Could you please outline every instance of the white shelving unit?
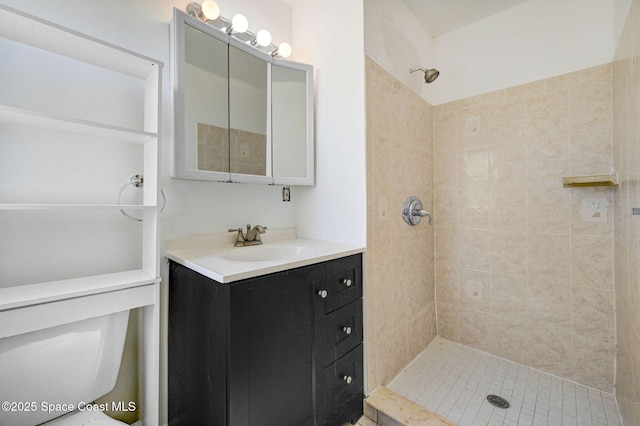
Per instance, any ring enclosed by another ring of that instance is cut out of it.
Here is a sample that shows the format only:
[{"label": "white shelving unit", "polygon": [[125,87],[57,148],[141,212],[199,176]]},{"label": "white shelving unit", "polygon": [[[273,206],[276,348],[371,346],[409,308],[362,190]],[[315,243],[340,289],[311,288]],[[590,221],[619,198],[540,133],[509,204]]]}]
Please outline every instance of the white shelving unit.
[{"label": "white shelving unit", "polygon": [[[79,135],[108,144],[134,144],[142,147],[143,152],[139,172],[145,175],[141,203],[124,205],[99,203],[71,193],[72,202],[51,202],[49,198],[41,202],[37,196],[25,195],[26,202],[0,198],[0,215],[36,215],[44,221],[52,214],[66,213],[70,215],[86,212],[112,212],[116,216],[120,209],[136,211],[143,220],[140,232],[132,233],[132,246],[141,247],[139,266],[135,269],[124,267],[119,271],[80,276],[71,272],[68,278],[22,283],[0,282],[0,338],[30,331],[46,320],[46,311],[58,301],[58,307],[65,306],[71,321],[103,314],[95,302],[97,296],[113,298],[124,309],[139,309],[142,320],[141,376],[139,382],[143,384],[140,399],[144,425],[157,425],[159,412],[159,258],[158,231],[159,214],[158,203],[158,136],[160,115],[162,63],[158,61],[5,6],[0,4],[0,38],[16,42],[25,49],[40,49],[68,61],[76,61],[96,67],[126,81],[139,82],[143,96],[140,125],[130,127],[115,123],[96,121],[39,108],[36,101],[32,109],[4,100],[0,92],[0,128],[7,126],[52,131],[57,135],[50,143],[55,144],[61,133],[77,139]],[[28,324],[20,324],[12,319],[19,310],[26,310],[34,319]],[[15,193],[21,193],[21,181],[11,182],[15,187]],[[32,259],[31,267],[38,268],[38,259]],[[55,246],[55,241],[46,241],[47,245]],[[11,250],[3,245],[2,250]]]}]

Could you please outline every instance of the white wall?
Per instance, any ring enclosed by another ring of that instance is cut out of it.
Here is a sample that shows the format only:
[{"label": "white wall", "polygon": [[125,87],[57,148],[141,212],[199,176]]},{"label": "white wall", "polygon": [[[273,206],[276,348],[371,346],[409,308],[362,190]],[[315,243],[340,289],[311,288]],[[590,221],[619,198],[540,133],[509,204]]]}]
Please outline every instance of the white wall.
[{"label": "white wall", "polygon": [[[434,106],[455,100],[514,86],[610,62],[629,8],[630,0],[532,0],[433,39],[401,0],[366,0],[365,5],[366,54]],[[407,68],[416,62],[425,67],[440,69],[441,74],[433,84],[425,85],[415,72],[410,78]]]},{"label": "white wall", "polygon": [[292,197],[298,200],[296,211],[296,225],[300,235],[313,238],[346,242],[364,245],[366,241],[366,221],[365,82],[363,26],[363,1],[324,0],[287,0],[293,7],[293,30],[299,61],[314,64],[316,143],[316,186],[293,188]]},{"label": "white wall", "polygon": [[[161,135],[161,185],[167,197],[167,206],[161,217],[162,239],[199,233],[226,231],[230,227],[237,227],[247,223],[260,223],[275,228],[294,227],[295,198],[290,204],[281,202],[281,188],[258,185],[246,185],[174,180],[169,177],[171,144],[169,36],[169,23],[174,5],[183,10],[188,1],[168,0],[139,0],[134,2],[126,0],[29,0],[0,0],[5,4],[162,61],[165,65],[163,73],[163,111]],[[287,40],[292,44],[291,17],[291,7],[279,0],[219,0],[221,14],[228,18],[239,11],[248,16],[251,31],[264,27],[271,31],[275,42]]]},{"label": "white wall", "polygon": [[411,74],[408,70],[417,67],[434,68],[435,64],[433,40],[431,36],[416,17],[408,8],[402,0],[367,0],[364,4],[365,53],[386,70],[416,93],[428,99],[434,87],[433,83],[427,86],[424,82],[424,74],[418,71]]},{"label": "white wall", "polygon": [[[161,217],[161,240],[187,235],[214,232],[226,232],[227,228],[259,223],[275,229],[295,226],[296,199],[289,203],[281,202],[281,187],[261,185],[247,185],[197,181],[177,180],[169,177],[172,136],[171,132],[170,101],[169,24],[174,6],[183,11],[189,0],[28,0],[0,0],[1,3],[164,62],[162,109],[160,183],[167,197],[167,206]],[[279,0],[218,0],[222,15],[229,18],[239,11],[248,17],[251,32],[264,27],[271,31],[275,44],[285,40],[291,43],[295,52],[296,46],[292,39],[291,7]],[[123,182],[115,184],[113,194],[114,201],[120,187],[132,174],[128,162],[114,162],[110,173],[124,175]],[[108,253],[101,241],[95,241],[93,246],[83,246],[85,252]],[[95,161],[95,152],[78,152],[78,160]],[[73,194],[81,197],[93,198],[91,185],[79,187],[85,194]],[[55,246],[64,230],[52,233],[51,246]],[[64,196],[68,188],[60,185],[53,188]],[[29,97],[39,94],[29,92],[30,84],[21,87]],[[160,406],[166,408],[166,394],[162,394]],[[166,423],[166,414],[161,412],[161,424]],[[37,181],[38,167],[32,170]],[[166,341],[163,341],[162,353],[166,348]],[[161,272],[166,279],[166,267]],[[51,163],[55,164],[57,158],[51,158]],[[126,222],[126,218],[117,219]]]},{"label": "white wall", "polygon": [[615,28],[621,27],[613,21],[620,18],[619,10],[624,8],[628,0],[532,0],[434,39],[435,63],[441,73],[427,101],[435,105],[567,73],[610,62],[613,58],[617,34]]}]

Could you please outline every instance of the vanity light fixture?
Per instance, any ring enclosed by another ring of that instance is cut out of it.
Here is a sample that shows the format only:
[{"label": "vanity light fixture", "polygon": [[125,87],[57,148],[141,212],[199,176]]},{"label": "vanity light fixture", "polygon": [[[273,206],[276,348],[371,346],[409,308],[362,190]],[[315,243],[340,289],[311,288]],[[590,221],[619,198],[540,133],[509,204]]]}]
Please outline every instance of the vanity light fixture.
[{"label": "vanity light fixture", "polygon": [[244,15],[240,14],[235,14],[232,19],[231,25],[226,28],[226,32],[230,35],[235,34],[241,34],[245,33],[248,29],[248,20]]},{"label": "vanity light fixture", "polygon": [[216,2],[212,0],[204,0],[201,5],[197,2],[193,2],[187,5],[186,11],[189,15],[198,19],[252,46],[257,49],[270,54],[274,57],[283,58],[287,58],[292,54],[292,49],[290,44],[283,42],[278,45],[272,44],[272,37],[269,31],[265,29],[261,29],[255,35],[248,30],[248,20],[244,15],[240,14],[235,15],[229,20],[220,15],[220,9]]},{"label": "vanity light fixture", "polygon": [[292,51],[292,50],[291,46],[287,43],[286,42],[282,42],[275,50],[271,52],[271,56],[278,57],[287,58],[291,55]]},{"label": "vanity light fixture", "polygon": [[201,7],[202,12],[207,19],[212,21],[217,19],[220,15],[220,11],[219,7],[215,1],[211,0],[204,0]]},{"label": "vanity light fixture", "polygon": [[270,45],[272,40],[272,37],[269,31],[264,29],[262,29],[257,32],[256,37],[253,41],[249,42],[253,46],[259,45],[263,47],[266,47]]}]

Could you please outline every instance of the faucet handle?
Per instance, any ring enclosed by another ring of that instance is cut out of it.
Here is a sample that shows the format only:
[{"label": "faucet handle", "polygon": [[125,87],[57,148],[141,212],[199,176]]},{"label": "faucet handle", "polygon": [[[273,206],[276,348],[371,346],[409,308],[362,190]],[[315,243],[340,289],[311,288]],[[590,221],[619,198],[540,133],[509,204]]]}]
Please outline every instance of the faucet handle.
[{"label": "faucet handle", "polygon": [[228,229],[228,232],[237,232],[236,241],[234,245],[237,246],[242,246],[245,240],[245,237],[243,233],[243,230],[240,226],[239,228],[233,229]]}]

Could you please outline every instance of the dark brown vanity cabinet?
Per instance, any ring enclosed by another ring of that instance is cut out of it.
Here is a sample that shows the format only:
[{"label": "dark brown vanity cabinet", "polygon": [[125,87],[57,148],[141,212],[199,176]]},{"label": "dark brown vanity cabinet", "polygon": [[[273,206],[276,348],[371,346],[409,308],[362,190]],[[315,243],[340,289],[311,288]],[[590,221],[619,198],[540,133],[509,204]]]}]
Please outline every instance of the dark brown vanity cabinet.
[{"label": "dark brown vanity cabinet", "polygon": [[196,426],[329,426],[358,421],[363,411],[362,297],[361,254],[227,284],[221,284],[175,262],[170,262],[168,368],[169,403],[169,424]]}]

